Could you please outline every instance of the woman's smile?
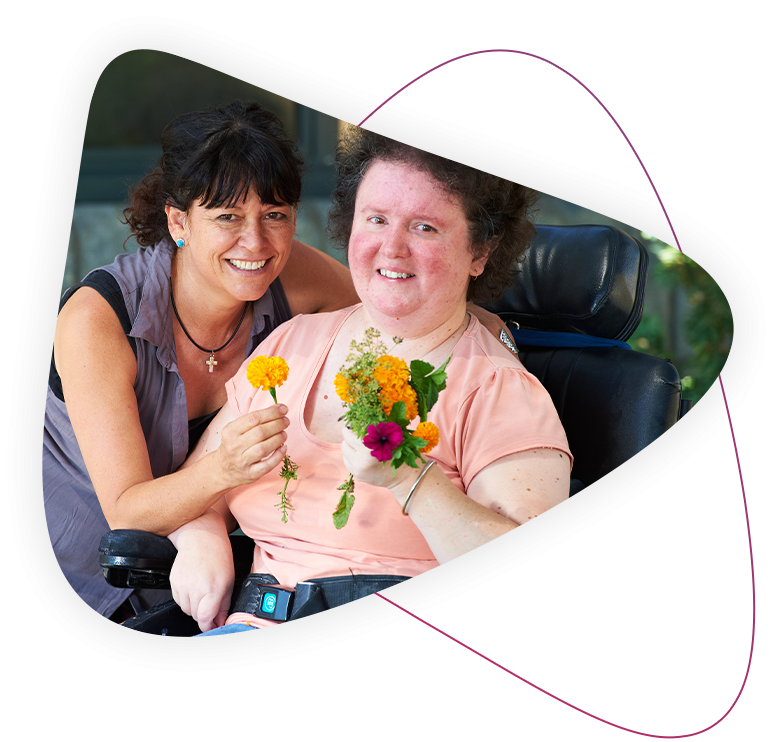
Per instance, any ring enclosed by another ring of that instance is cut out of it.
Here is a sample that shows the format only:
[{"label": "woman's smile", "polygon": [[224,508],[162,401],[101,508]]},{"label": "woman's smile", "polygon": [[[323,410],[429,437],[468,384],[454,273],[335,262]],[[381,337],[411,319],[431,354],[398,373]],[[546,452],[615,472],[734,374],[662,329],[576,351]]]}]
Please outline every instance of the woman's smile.
[{"label": "woman's smile", "polygon": [[349,246],[349,263],[356,290],[377,326],[384,331],[399,335],[404,331],[418,337],[439,327],[461,322],[465,312],[466,296],[470,278],[482,272],[485,259],[474,259],[468,225],[461,202],[452,196],[430,175],[412,166],[378,160],[368,168],[358,188]]},{"label": "woman's smile", "polygon": [[415,274],[396,272],[384,269],[379,269],[380,275],[391,279],[405,279],[409,278],[414,277]]},{"label": "woman's smile", "polygon": [[243,271],[254,271],[262,268],[266,264],[267,260],[257,261],[245,261],[232,259],[228,259],[229,263],[236,268]]},{"label": "woman's smile", "polygon": [[287,260],[296,229],[296,208],[292,205],[264,204],[252,189],[246,197],[229,206],[209,208],[198,205],[192,206],[188,214],[169,208],[175,224],[180,226],[185,245],[179,252],[180,260],[187,261],[187,275],[192,282],[199,281],[199,290],[227,294],[237,301],[256,300],[266,292],[270,284],[280,273]]}]

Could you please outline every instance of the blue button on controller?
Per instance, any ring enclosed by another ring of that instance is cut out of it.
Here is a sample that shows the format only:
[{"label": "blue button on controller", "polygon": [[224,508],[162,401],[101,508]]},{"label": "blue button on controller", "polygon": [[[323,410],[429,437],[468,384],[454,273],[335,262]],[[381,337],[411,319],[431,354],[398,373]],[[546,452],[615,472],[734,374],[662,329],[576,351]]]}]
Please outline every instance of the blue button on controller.
[{"label": "blue button on controller", "polygon": [[265,593],[263,597],[262,606],[262,611],[270,614],[274,613],[277,601],[277,595],[273,593]]}]

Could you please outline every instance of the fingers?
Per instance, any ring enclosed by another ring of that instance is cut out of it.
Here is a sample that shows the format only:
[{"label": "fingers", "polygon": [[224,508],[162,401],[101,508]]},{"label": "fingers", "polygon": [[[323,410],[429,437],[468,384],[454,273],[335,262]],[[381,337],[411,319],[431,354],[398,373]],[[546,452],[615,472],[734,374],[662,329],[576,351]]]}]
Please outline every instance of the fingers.
[{"label": "fingers", "polygon": [[193,617],[202,631],[222,625],[226,620],[235,577],[232,549],[221,517],[215,513],[212,520],[206,515],[180,529],[176,541],[177,553],[170,575],[172,596],[184,613]]},{"label": "fingers", "polygon": [[358,452],[366,448],[363,443],[355,434],[352,430],[344,426],[342,431],[343,439],[343,447],[348,446],[350,449]]},{"label": "fingers", "polygon": [[287,445],[282,445],[271,454],[252,464],[247,467],[247,476],[250,481],[254,481],[277,469],[283,461],[287,450]]},{"label": "fingers", "polygon": [[288,411],[286,405],[275,405],[263,410],[252,411],[225,426],[222,433],[221,444],[217,453],[224,471],[231,481],[232,486],[254,481],[280,464],[285,454],[286,429],[291,423],[284,413]]},{"label": "fingers", "polygon": [[231,582],[224,590],[217,586],[208,591],[196,584],[178,591],[172,582],[172,594],[174,599],[184,613],[191,616],[198,624],[202,632],[224,625],[229,613],[231,597]]},{"label": "fingers", "polygon": [[231,593],[223,594],[216,592],[211,592],[203,596],[198,603],[198,607],[193,616],[202,632],[224,625],[228,615]]},{"label": "fingers", "polygon": [[240,445],[246,450],[254,446],[268,442],[273,446],[268,449],[267,454],[282,444],[287,436],[283,433],[290,423],[288,418],[278,412],[278,406],[264,410],[254,411],[243,416],[226,426],[223,431],[223,442],[235,442]]},{"label": "fingers", "polygon": [[[384,486],[385,479],[390,475],[377,461],[359,438],[351,431],[346,428],[343,432],[343,440],[341,444],[341,451],[346,468],[351,472],[358,481]],[[386,470],[392,469],[387,466]]]},{"label": "fingers", "polygon": [[343,428],[343,440],[341,444],[341,452],[346,465],[350,471],[352,466],[357,467],[364,457],[363,455],[366,448],[353,432],[347,428]]},{"label": "fingers", "polygon": [[287,406],[282,404],[275,405],[259,410],[252,411],[241,416],[226,426],[236,428],[240,434],[247,432],[258,425],[267,423],[284,418],[288,411]]},{"label": "fingers", "polygon": [[172,597],[183,612],[187,615],[192,616],[192,613],[190,603],[190,596],[188,592],[178,590],[176,585],[172,580]]}]

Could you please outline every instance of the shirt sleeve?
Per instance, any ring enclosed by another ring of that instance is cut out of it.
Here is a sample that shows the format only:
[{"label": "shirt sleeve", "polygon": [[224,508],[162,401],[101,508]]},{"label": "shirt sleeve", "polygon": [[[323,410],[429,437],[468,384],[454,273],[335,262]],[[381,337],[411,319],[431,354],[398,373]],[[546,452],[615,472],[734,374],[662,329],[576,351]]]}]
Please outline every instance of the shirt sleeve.
[{"label": "shirt sleeve", "polygon": [[485,378],[463,400],[458,414],[455,434],[457,449],[457,465],[466,489],[478,473],[488,465],[506,456],[536,448],[551,448],[564,452],[573,463],[565,432],[549,395],[537,379],[520,368],[497,368]]}]

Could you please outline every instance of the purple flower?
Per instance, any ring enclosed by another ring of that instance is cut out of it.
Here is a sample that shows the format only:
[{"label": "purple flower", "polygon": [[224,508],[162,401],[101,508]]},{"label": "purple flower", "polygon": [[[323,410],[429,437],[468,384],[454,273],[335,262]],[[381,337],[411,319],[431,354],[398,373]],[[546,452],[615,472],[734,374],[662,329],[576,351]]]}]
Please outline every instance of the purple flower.
[{"label": "purple flower", "polygon": [[390,460],[394,451],[403,441],[403,434],[400,426],[395,423],[389,422],[384,422],[368,426],[367,433],[363,439],[364,445],[371,451],[371,455],[376,458],[379,462],[385,462]]}]

